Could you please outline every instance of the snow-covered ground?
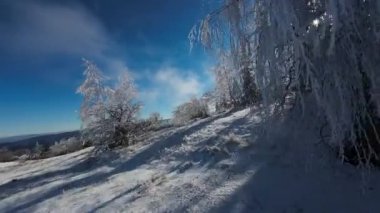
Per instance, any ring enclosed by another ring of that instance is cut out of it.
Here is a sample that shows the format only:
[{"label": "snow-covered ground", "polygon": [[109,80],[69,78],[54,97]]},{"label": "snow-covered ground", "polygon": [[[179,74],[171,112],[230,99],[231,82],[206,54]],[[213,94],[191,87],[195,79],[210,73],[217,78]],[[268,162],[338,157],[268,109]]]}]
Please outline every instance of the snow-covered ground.
[{"label": "snow-covered ground", "polygon": [[200,120],[180,128],[163,130],[144,142],[129,148],[93,156],[91,148],[67,155],[44,160],[4,163],[0,163],[0,212],[364,212],[380,212],[380,173],[376,170],[366,170],[360,171],[352,166],[340,163],[334,156],[318,143],[312,127],[297,131],[297,126],[290,119],[286,125],[264,122],[258,112],[247,109]]}]

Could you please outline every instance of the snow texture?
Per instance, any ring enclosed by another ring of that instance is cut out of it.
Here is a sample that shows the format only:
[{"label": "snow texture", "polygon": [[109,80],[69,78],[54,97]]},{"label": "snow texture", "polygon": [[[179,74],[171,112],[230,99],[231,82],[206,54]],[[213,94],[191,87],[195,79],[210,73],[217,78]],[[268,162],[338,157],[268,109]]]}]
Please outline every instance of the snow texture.
[{"label": "snow texture", "polygon": [[[343,164],[324,148],[317,144],[317,137],[312,125],[296,121],[297,114],[281,122],[276,118],[277,124],[262,118],[259,109],[247,109],[239,111],[226,113],[203,119],[182,127],[175,127],[161,130],[140,144],[131,147],[94,156],[91,148],[67,155],[41,160],[5,163],[0,163],[0,212],[380,212],[380,204],[378,197],[380,189],[380,175],[378,171],[363,170],[359,173],[357,168]],[[300,128],[300,124],[303,130],[290,135],[293,129]]]}]

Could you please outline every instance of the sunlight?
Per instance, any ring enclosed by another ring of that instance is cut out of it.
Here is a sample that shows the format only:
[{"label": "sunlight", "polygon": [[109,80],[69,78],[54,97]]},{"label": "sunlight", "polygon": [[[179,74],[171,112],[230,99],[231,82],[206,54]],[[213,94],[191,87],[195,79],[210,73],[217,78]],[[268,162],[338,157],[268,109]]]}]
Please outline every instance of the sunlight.
[{"label": "sunlight", "polygon": [[318,27],[320,24],[320,20],[319,19],[315,19],[312,21],[312,25],[316,27]]}]

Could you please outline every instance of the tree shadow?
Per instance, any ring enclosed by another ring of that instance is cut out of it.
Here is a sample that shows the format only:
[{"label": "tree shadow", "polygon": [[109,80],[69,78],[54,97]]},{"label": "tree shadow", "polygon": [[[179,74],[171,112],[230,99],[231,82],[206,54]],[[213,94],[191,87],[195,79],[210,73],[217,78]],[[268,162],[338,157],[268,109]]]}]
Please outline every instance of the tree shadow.
[{"label": "tree shadow", "polygon": [[[109,178],[117,174],[133,170],[144,164],[145,164],[159,157],[161,152],[165,149],[183,143],[183,137],[186,135],[191,134],[203,128],[218,119],[228,115],[222,114],[217,116],[200,121],[193,125],[191,125],[186,129],[176,132],[168,137],[164,140],[151,144],[146,148],[133,156],[125,162],[114,163],[110,166],[114,169],[108,172],[100,172],[93,175],[70,181],[57,186],[53,187],[46,191],[29,195],[24,200],[17,200],[12,204],[8,205],[8,208],[4,211],[15,212],[25,210],[33,206],[59,195],[64,191],[68,191],[77,188],[84,188],[88,186],[104,182]],[[58,177],[62,175],[68,175],[72,178],[77,174],[92,170],[97,167],[107,165],[102,163],[98,164],[94,164],[95,159],[91,159],[72,167],[64,170],[59,170],[54,172],[42,174],[35,177],[32,177],[11,183],[6,184],[0,188],[7,191],[7,196],[11,196],[29,187],[36,187],[48,183],[43,181],[41,181],[47,178]],[[40,184],[37,183],[41,180]]]},{"label": "tree shadow", "polygon": [[[252,153],[245,155],[237,161],[231,170],[234,175],[242,174],[249,170],[253,172],[248,174],[248,179],[232,193],[212,207],[209,212],[221,213],[226,212],[282,212],[286,213],[321,212],[378,212],[380,208],[379,196],[378,192],[380,188],[368,190],[363,194],[363,186],[360,184],[361,176],[360,172],[354,171],[348,179],[346,172],[341,170],[342,173],[336,173],[333,163],[325,164],[317,160],[311,168],[306,168],[307,162],[306,157],[311,153],[302,153],[305,155],[292,157],[293,154],[298,154],[303,151],[308,152],[309,150],[299,146],[312,139],[307,137],[293,144],[293,140],[299,140],[298,135],[294,135],[294,128],[297,129],[294,120],[295,114],[284,119],[283,123],[278,125],[283,127],[282,128],[274,130],[269,134],[277,134],[268,136],[267,133],[259,134],[257,141],[259,148],[252,150]],[[380,180],[374,179],[371,185],[380,187]],[[324,155],[328,150],[321,149],[321,153],[317,154],[317,158]],[[305,122],[297,125],[305,127]],[[280,132],[277,136],[278,131],[285,131],[285,133]],[[348,169],[355,169],[352,166]],[[306,131],[304,127],[302,131]],[[269,142],[276,142],[275,144]]]},{"label": "tree shadow", "polygon": [[291,213],[306,212],[346,212],[350,213],[363,212],[376,212],[380,209],[379,196],[377,192],[373,191],[369,191],[365,194],[361,193],[360,184],[351,181],[349,183],[344,180],[333,177],[321,177],[317,171],[313,172],[306,172],[301,168],[295,169],[277,165],[266,164],[258,168],[256,172],[241,186],[225,199],[208,211],[217,213],[230,212],[287,212]]},{"label": "tree shadow", "polygon": [[90,157],[86,156],[85,159],[80,162],[68,167],[68,168],[57,170],[52,171],[35,175],[32,175],[37,172],[33,172],[24,176],[28,176],[27,177],[19,179],[14,179],[0,186],[0,200],[18,193],[25,190],[42,186],[50,183],[56,181],[55,177],[65,178],[69,178],[81,173],[83,173],[96,168],[98,166],[104,165],[99,163],[95,157]]},{"label": "tree shadow", "polygon": [[[173,211],[174,212],[188,212],[191,207],[194,206],[200,202],[215,191],[225,183],[229,181],[235,175],[241,175],[250,169],[255,168],[260,168],[262,165],[263,159],[262,161],[263,156],[257,155],[252,155],[248,153],[252,151],[251,147],[246,148],[241,148],[234,151],[237,154],[238,158],[234,164],[230,165],[226,165],[226,167],[221,166],[215,167],[218,163],[225,159],[233,157],[229,155],[217,156],[212,156],[206,157],[202,155],[203,157],[197,165],[204,166],[208,169],[214,169],[223,170],[225,176],[220,175],[215,179],[219,180],[212,180],[214,183],[213,190],[206,194],[199,196],[191,198],[188,202]],[[232,132],[238,135],[244,135],[243,138],[248,139],[253,136],[246,133],[251,133],[260,130],[260,126],[253,125],[253,121],[249,119],[250,117],[245,116],[245,117],[238,119],[233,122],[227,127],[218,132],[216,136],[209,139],[199,144],[201,147],[205,145],[215,145],[221,147],[222,144],[218,143],[218,136]],[[191,160],[196,161],[200,159],[195,158],[199,153],[202,149],[203,148],[199,148],[188,156],[192,156]],[[181,171],[183,167],[187,168],[186,163],[182,163],[172,169],[175,170]],[[224,211],[223,206],[217,211],[228,212],[232,212],[228,210]],[[251,141],[248,143],[255,143],[255,141]]]},{"label": "tree shadow", "polygon": [[[188,164],[189,162],[197,164],[199,166],[205,166],[208,168],[213,168],[216,164],[225,159],[230,158],[233,150],[228,149],[225,144],[223,144],[224,140],[220,137],[226,135],[229,133],[237,131],[240,133],[244,132],[247,133],[247,132],[244,128],[240,128],[242,124],[247,123],[247,118],[243,117],[234,121],[224,128],[219,131],[213,136],[205,140],[198,143],[195,150],[190,152],[186,153],[186,155],[177,155],[176,160],[183,162],[173,167],[170,171],[171,172],[178,170],[180,170],[182,174],[183,169],[189,169]],[[237,129],[235,128],[240,127]]]},{"label": "tree shadow", "polygon": [[92,208],[91,212],[95,212],[103,208],[119,199],[131,193],[136,190],[137,190],[143,186],[139,184],[123,192],[109,200],[99,205],[93,209]]}]

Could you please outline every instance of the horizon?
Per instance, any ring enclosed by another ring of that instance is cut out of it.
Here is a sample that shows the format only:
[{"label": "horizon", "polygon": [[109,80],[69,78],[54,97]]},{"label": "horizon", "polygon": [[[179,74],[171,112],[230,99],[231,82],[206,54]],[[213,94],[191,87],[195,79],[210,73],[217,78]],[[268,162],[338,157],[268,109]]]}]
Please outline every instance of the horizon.
[{"label": "horizon", "polygon": [[75,129],[71,130],[65,130],[57,132],[42,132],[29,134],[13,135],[0,136],[0,139],[5,139],[17,137],[29,137],[40,136],[47,135],[58,134],[62,133],[71,132],[80,131],[80,129]]},{"label": "horizon", "polygon": [[172,112],[176,106],[194,96],[198,97],[213,87],[213,80],[208,70],[213,66],[213,59],[201,48],[195,48],[191,53],[187,36],[193,25],[211,8],[212,3],[201,0],[181,2],[172,2],[168,0],[159,0],[152,4],[149,0],[127,2],[119,0],[111,2],[82,0],[76,1],[71,0],[63,2],[56,0],[49,1],[35,0],[20,3],[15,1],[5,0],[0,3],[0,64],[3,69],[0,72],[0,117],[0,138],[24,135],[80,130],[80,121],[78,113],[82,97],[75,92],[84,79],[82,73],[84,69],[81,58],[92,60],[111,79],[116,79],[119,74],[126,70],[130,72],[134,78],[143,107],[140,116],[144,118],[154,112],[159,112],[163,118],[170,118]]}]

